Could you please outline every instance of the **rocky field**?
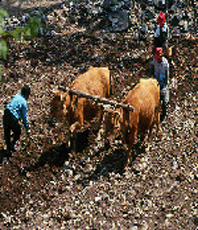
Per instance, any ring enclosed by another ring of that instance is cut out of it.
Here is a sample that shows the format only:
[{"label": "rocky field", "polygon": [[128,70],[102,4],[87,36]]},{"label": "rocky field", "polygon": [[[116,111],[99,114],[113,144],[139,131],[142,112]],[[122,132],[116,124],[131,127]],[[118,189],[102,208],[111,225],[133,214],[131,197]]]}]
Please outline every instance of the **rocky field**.
[{"label": "rocky field", "polygon": [[[170,24],[172,35],[169,42],[176,47],[176,52],[170,60],[170,102],[167,116],[162,124],[163,133],[161,140],[154,136],[150,144],[149,152],[135,144],[134,148],[134,159],[128,170],[124,170],[126,158],[126,146],[122,144],[121,140],[117,140],[107,150],[103,146],[103,140],[97,140],[94,129],[97,119],[92,124],[92,129],[84,127],[78,135],[78,153],[72,155],[66,144],[68,137],[68,129],[63,123],[51,129],[48,124],[50,101],[52,97],[52,91],[61,84],[68,85],[81,73],[85,72],[89,66],[108,66],[114,79],[115,87],[115,94],[111,97],[118,101],[122,100],[130,89],[138,82],[141,77],[147,77],[149,64],[152,59],[151,48],[153,24],[159,11],[153,8],[154,12],[149,20],[149,33],[146,40],[140,38],[139,33],[140,19],[139,15],[147,9],[136,3],[130,10],[131,27],[125,32],[115,33],[108,31],[108,21],[101,1],[54,1],[46,0],[38,1],[31,0],[27,1],[1,1],[1,6],[7,9],[13,20],[6,23],[6,27],[12,27],[15,20],[16,23],[36,15],[42,17],[43,26],[38,37],[32,40],[20,41],[8,40],[9,50],[8,60],[3,63],[3,72],[0,85],[0,118],[1,122],[5,104],[10,101],[13,95],[19,92],[24,83],[28,83],[31,87],[31,94],[28,104],[28,111],[31,128],[31,135],[32,139],[28,139],[23,128],[20,141],[17,145],[18,150],[6,165],[0,164],[0,229],[106,229],[159,230],[194,230],[198,229],[198,87],[198,44],[197,27],[189,23],[189,29],[184,31]],[[3,137],[3,125],[0,121],[0,151],[1,157],[5,148]],[[194,10],[191,6],[187,8],[180,8],[181,12],[188,8],[189,20],[193,20]]]}]

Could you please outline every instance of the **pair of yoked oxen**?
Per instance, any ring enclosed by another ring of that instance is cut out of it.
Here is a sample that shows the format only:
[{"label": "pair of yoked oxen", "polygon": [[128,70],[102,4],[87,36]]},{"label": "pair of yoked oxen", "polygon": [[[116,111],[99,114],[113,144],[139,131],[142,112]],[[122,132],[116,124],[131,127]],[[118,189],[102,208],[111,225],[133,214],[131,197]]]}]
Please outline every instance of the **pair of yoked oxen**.
[{"label": "pair of yoked oxen", "polygon": [[[84,121],[89,122],[98,116],[100,117],[99,122],[102,128],[104,140],[113,140],[117,134],[122,134],[123,141],[127,146],[127,162],[126,166],[127,168],[131,158],[133,145],[139,133],[141,142],[144,143],[146,132],[149,131],[148,138],[148,142],[151,137],[153,126],[157,124],[157,130],[161,137],[160,118],[159,110],[160,100],[160,88],[158,82],[154,78],[144,79],[142,78],[138,84],[130,91],[124,100],[122,100],[122,104],[129,104],[134,108],[134,112],[123,108],[116,108],[115,110],[111,108],[105,109],[93,102],[92,100],[72,94],[68,91],[64,93],[59,90],[55,90],[51,103],[51,108],[50,117],[58,122],[67,122],[69,125],[70,134],[74,137],[77,130],[78,130],[84,125]],[[70,89],[74,89],[90,95],[95,95],[101,98],[108,98],[111,96],[113,87],[113,80],[110,71],[107,67],[90,67],[88,71],[78,76],[69,87]]]}]

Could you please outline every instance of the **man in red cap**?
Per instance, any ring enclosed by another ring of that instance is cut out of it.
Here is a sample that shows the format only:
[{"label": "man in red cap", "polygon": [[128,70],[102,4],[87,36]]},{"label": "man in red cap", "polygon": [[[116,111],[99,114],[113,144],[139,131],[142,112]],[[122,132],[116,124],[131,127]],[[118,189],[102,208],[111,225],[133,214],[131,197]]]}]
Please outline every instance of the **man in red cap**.
[{"label": "man in red cap", "polygon": [[160,99],[162,102],[162,108],[161,121],[163,121],[165,117],[167,112],[167,108],[169,100],[169,65],[168,61],[163,55],[163,51],[161,47],[157,47],[155,51],[154,58],[150,65],[149,70],[149,77],[153,77],[158,80],[158,81],[160,85]]},{"label": "man in red cap", "polygon": [[162,47],[164,52],[165,52],[165,49],[168,44],[169,30],[169,29],[165,21],[165,13],[161,12],[160,13],[157,19],[157,26],[156,30],[154,34],[154,51],[156,47]]}]

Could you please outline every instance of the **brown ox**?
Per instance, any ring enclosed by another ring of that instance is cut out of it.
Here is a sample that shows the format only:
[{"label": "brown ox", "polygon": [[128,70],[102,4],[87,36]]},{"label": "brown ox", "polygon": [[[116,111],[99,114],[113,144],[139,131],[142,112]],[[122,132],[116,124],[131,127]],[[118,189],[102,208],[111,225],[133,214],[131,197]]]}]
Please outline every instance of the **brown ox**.
[{"label": "brown ox", "polygon": [[129,92],[127,96],[122,102],[124,104],[129,104],[134,107],[135,111],[134,112],[124,109],[120,108],[115,111],[111,109],[104,113],[104,118],[103,122],[104,128],[104,134],[105,138],[115,138],[115,135],[119,133],[123,135],[123,139],[126,144],[128,149],[127,152],[127,168],[130,161],[132,150],[133,145],[138,133],[140,134],[140,140],[144,142],[146,132],[148,129],[149,133],[148,140],[151,136],[154,124],[157,124],[157,131],[160,131],[161,135],[160,120],[160,115],[158,111],[159,107],[160,99],[160,88],[157,80],[151,78],[149,79],[140,79],[140,83],[139,83]]},{"label": "brown ox", "polygon": [[[94,102],[83,97],[76,98],[78,97],[73,94],[73,95],[68,92],[63,94],[58,90],[57,90],[51,102],[51,107],[50,118],[54,120],[54,119],[58,122],[64,121],[69,123],[71,135],[78,130],[84,125],[84,121],[90,121],[94,118],[100,114],[101,110]],[[71,89],[73,88],[87,94],[94,95],[105,98],[109,97],[111,93],[111,88],[112,80],[110,74],[110,70],[106,67],[90,67],[88,71],[78,76],[69,87]]]}]

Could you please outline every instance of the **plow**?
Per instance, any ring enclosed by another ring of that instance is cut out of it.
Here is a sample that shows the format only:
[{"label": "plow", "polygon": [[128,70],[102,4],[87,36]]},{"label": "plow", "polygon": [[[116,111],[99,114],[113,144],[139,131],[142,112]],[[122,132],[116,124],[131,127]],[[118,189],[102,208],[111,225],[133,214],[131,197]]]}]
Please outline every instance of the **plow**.
[{"label": "plow", "polygon": [[69,87],[60,86],[57,88],[65,92],[69,91],[68,92],[71,94],[73,94],[77,96],[77,101],[78,99],[78,98],[83,97],[87,99],[93,100],[94,102],[100,106],[106,105],[110,105],[112,108],[116,108],[120,107],[127,110],[134,112],[134,107],[129,104],[125,104],[121,103],[111,100],[104,98],[102,98],[96,95],[92,95],[84,93],[83,92],[79,90],[75,90],[74,88],[70,89]]}]

